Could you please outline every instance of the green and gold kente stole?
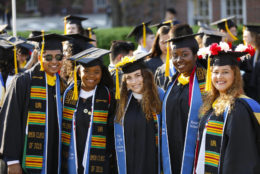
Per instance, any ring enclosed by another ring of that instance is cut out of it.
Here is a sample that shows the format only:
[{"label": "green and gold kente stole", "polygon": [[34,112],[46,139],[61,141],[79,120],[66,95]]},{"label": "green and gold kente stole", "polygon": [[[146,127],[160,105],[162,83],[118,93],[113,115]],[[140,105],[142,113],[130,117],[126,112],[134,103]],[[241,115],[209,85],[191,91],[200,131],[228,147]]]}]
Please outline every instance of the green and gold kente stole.
[{"label": "green and gold kente stole", "polygon": [[153,118],[155,126],[155,130],[156,134],[155,133],[156,143],[156,147],[158,147],[158,133],[159,135],[158,128],[158,118],[156,114],[157,113],[153,113]]},{"label": "green and gold kente stole", "polygon": [[206,135],[205,154],[205,173],[210,174],[218,173],[218,170],[220,158],[221,142],[222,138],[224,123],[224,117],[222,116],[218,116],[212,115],[209,119],[207,123],[206,130]]},{"label": "green and gold kente stole", "polygon": [[[89,126],[87,140],[86,142],[84,155],[83,164],[85,171],[84,173],[105,173],[106,149],[107,123],[108,117],[108,113],[110,102],[110,94],[108,90],[105,86],[98,85],[95,90],[92,102],[92,106],[93,110],[91,115],[90,124],[85,126]],[[71,84],[67,89],[64,94],[63,122],[62,129],[62,148],[63,162],[62,167],[63,173],[77,173],[77,169],[79,164],[77,164],[76,139],[75,120],[78,101],[73,100],[73,96],[74,84]]]},{"label": "green and gold kente stole", "polygon": [[[29,173],[46,173],[47,163],[47,151],[48,127],[48,112],[46,104],[48,103],[46,99],[48,96],[46,87],[48,86],[46,80],[44,71],[39,71],[39,66],[36,66],[34,70],[31,73],[31,84],[29,104],[28,111],[24,148],[22,166],[23,170]],[[61,126],[60,122],[61,120],[61,104],[59,92],[60,92],[59,87],[60,89],[59,82],[59,78],[57,78],[56,83],[56,91],[58,94],[56,95],[57,113],[59,117],[59,129]]]}]

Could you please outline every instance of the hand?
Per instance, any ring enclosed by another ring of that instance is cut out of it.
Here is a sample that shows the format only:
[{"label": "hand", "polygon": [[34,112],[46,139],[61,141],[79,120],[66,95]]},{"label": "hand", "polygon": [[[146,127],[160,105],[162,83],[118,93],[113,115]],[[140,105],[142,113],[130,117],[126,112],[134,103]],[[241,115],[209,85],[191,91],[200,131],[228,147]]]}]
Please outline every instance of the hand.
[{"label": "hand", "polygon": [[22,174],[22,169],[20,164],[18,163],[16,164],[8,165],[8,174]]}]

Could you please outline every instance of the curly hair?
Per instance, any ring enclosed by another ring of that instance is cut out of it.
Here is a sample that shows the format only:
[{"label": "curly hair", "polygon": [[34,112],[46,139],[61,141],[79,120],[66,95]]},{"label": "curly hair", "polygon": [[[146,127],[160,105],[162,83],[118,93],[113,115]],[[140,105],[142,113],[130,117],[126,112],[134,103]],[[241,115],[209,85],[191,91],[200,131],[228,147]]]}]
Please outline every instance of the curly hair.
[{"label": "curly hair", "polygon": [[217,116],[221,115],[225,110],[226,106],[228,106],[228,105],[232,108],[234,104],[236,98],[237,98],[242,94],[244,94],[243,87],[243,83],[242,78],[240,72],[240,70],[238,66],[232,65],[231,68],[234,73],[234,79],[232,84],[230,88],[227,90],[225,95],[221,96],[220,95],[219,91],[215,88],[213,84],[211,82],[211,90],[204,96],[203,97],[203,101],[204,101],[202,106],[200,109],[200,117],[201,117],[207,113],[212,107],[212,105],[217,98],[218,102],[215,106],[215,110],[214,111]]},{"label": "curly hair", "polygon": [[[141,73],[143,78],[143,90],[144,88],[143,94],[143,98],[141,102],[142,109],[145,114],[147,120],[149,120],[152,118],[152,114],[155,113],[160,113],[162,108],[162,104],[159,97],[156,84],[155,83],[153,79],[154,79],[152,72],[145,68],[146,69],[141,69]],[[123,75],[120,93],[120,98],[117,111],[116,118],[115,122],[119,123],[124,115],[128,99],[128,92],[125,75]]]}]

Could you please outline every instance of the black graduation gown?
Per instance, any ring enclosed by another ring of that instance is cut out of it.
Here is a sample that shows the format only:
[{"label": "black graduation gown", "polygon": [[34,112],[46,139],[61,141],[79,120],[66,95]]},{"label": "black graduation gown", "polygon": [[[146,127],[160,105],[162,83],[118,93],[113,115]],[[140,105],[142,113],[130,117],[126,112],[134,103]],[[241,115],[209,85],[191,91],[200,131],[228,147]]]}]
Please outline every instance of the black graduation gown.
[{"label": "black graduation gown", "polygon": [[145,63],[149,70],[150,69],[154,75],[156,70],[156,69],[162,65],[163,65],[163,62],[160,57],[152,57],[154,58],[150,58],[145,61]]},{"label": "black graduation gown", "polygon": [[76,134],[77,150],[78,168],[78,172],[79,174],[83,174],[84,170],[84,168],[82,164],[85,148],[86,140],[88,133],[89,126],[91,114],[91,109],[92,97],[88,97],[90,98],[85,99],[85,102],[83,98],[80,98],[79,101],[76,114]]},{"label": "black graduation gown", "polygon": [[132,98],[125,115],[124,124],[125,145],[126,151],[126,158],[127,174],[143,174],[145,173],[154,174],[158,173],[158,160],[157,156],[158,152],[156,146],[156,139],[155,134],[156,128],[153,119],[147,121],[141,107],[140,103],[133,97]]},{"label": "black graduation gown", "polygon": [[[17,75],[12,82],[8,91],[7,90],[6,98],[0,113],[0,135],[1,147],[3,146],[2,152],[4,159],[9,161],[14,160],[19,160],[22,164],[23,151],[24,147],[25,133],[29,103],[30,93],[30,84],[31,80],[30,78],[29,71],[21,75]],[[49,101],[48,105],[49,109],[49,123],[48,156],[48,162],[47,160],[48,170],[47,168],[48,173],[57,173],[58,165],[58,137],[59,133],[58,130],[58,126],[55,93],[55,87],[48,86],[49,97]],[[6,127],[5,134],[4,138],[3,135],[4,127]],[[33,69],[29,70],[33,72]],[[3,121],[6,119],[6,122]]]},{"label": "black graduation gown", "polygon": [[260,75],[259,77],[260,69],[260,53],[259,53],[257,61],[254,68],[253,67],[253,56],[252,58],[245,61],[246,62],[251,65],[251,69],[250,71],[246,71],[244,75],[243,74],[244,86],[244,90],[247,96],[250,96],[248,97],[252,98],[260,103]]},{"label": "black graduation gown", "polygon": [[[240,174],[260,174],[260,153],[259,148],[257,144],[256,139],[257,130],[254,125],[256,121],[255,117],[254,117],[251,109],[247,103],[241,99],[236,99],[235,104],[230,113],[228,114],[225,128],[224,129],[223,139],[223,143],[221,151],[220,164],[220,174],[229,174],[233,173]],[[204,128],[207,120],[211,114],[214,114],[213,110],[210,110],[200,121],[199,131],[200,141],[201,141]],[[200,144],[199,149],[200,151]]]},{"label": "black graduation gown", "polygon": [[185,138],[187,121],[188,117],[189,109],[189,84],[184,85],[184,86],[180,84],[176,81],[170,93],[169,94],[166,105],[167,109],[166,111],[167,113],[167,119],[166,117],[167,123],[167,129],[168,135],[169,149],[172,169],[172,173],[175,174],[179,174],[181,170],[182,163],[182,159],[184,147]]}]

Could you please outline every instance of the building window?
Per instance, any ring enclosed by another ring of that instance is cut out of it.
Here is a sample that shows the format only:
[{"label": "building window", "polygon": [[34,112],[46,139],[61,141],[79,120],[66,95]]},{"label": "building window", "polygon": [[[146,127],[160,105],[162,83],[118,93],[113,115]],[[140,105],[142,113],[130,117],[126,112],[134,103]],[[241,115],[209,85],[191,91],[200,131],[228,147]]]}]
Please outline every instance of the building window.
[{"label": "building window", "polygon": [[26,0],[26,11],[37,11],[38,9],[38,0]]},{"label": "building window", "polygon": [[95,0],[96,4],[96,8],[99,8],[97,9],[102,8],[106,8],[107,2],[106,4],[106,0]]},{"label": "building window", "polygon": [[222,18],[231,16],[235,15],[236,16],[236,20],[235,18],[237,24],[241,24],[246,23],[246,0],[222,0],[221,3],[221,14]]},{"label": "building window", "polygon": [[188,3],[188,21],[190,25],[196,25],[199,21],[203,23],[207,23],[207,24],[211,22],[212,20],[212,0],[189,0]]}]

